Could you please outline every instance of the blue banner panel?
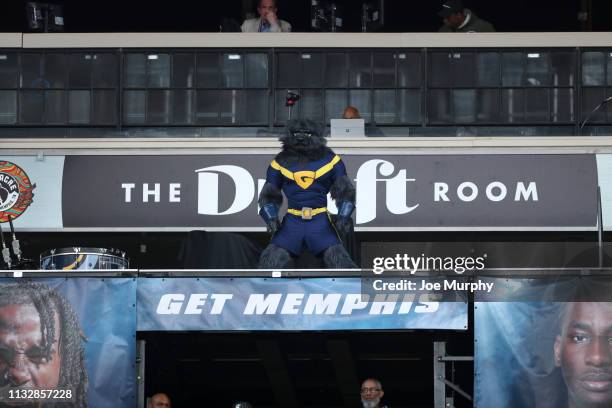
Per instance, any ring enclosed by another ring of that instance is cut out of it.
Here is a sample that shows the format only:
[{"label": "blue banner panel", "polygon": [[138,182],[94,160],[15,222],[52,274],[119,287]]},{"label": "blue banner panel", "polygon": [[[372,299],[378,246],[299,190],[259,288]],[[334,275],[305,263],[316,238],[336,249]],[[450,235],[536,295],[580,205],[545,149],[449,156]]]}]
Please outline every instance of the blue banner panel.
[{"label": "blue banner panel", "polygon": [[[136,404],[136,381],[135,377],[136,279],[70,278],[24,279],[0,279],[0,379],[0,406],[23,396],[29,399],[34,398],[45,407],[61,402],[80,408],[133,408]],[[30,389],[46,390],[35,392]],[[52,393],[47,390],[63,391]]]},{"label": "blue banner panel", "polygon": [[[612,302],[602,300],[602,294],[610,293],[612,286],[609,280],[598,283],[596,288],[590,281],[583,285],[584,277],[575,277],[573,281],[563,279],[557,288],[531,279],[487,279],[505,287],[510,291],[515,290],[517,298],[525,299],[524,292],[539,292],[542,298],[551,298],[551,289],[562,294],[565,301],[536,301],[476,302],[474,314],[475,334],[475,407],[515,408],[612,407]],[[572,297],[567,297],[566,289],[570,286],[574,288]]]},{"label": "blue banner panel", "polygon": [[138,331],[156,331],[275,330],[344,330],[397,329],[438,329],[465,330],[467,326],[467,304],[460,302],[430,302],[425,296],[405,295],[382,295],[376,298],[361,294],[361,280],[357,278],[269,279],[263,278],[192,278],[152,279],[140,278],[138,284]]}]

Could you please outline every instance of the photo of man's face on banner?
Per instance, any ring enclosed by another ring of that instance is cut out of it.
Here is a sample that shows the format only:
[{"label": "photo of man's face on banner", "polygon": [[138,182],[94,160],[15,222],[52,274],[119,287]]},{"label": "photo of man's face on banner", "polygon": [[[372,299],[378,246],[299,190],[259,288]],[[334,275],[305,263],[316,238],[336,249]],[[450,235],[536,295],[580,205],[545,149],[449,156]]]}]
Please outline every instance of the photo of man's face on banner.
[{"label": "photo of man's face on banner", "polygon": [[[612,285],[598,280],[596,292],[578,290],[582,282],[563,282],[555,291],[554,301],[479,302],[475,303],[475,399],[477,407],[540,408],[597,408],[612,407],[612,301],[608,301],[612,293]],[[541,283],[532,283],[532,290],[547,291]],[[575,293],[568,297],[566,288],[572,288]]]},{"label": "photo of man's face on banner", "polygon": [[59,403],[64,407],[133,407],[135,393],[135,382],[133,365],[135,356],[135,342],[133,336],[135,332],[135,282],[131,279],[48,279],[37,281],[0,279],[0,406],[52,407]]}]

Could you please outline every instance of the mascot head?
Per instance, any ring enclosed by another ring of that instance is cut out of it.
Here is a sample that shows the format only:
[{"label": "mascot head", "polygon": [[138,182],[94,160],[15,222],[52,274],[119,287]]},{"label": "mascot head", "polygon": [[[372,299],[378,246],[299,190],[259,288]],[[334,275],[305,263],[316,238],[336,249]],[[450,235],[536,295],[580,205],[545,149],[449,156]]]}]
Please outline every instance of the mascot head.
[{"label": "mascot head", "polygon": [[283,149],[290,150],[297,152],[306,153],[315,151],[319,151],[326,146],[326,140],[324,136],[325,128],[324,126],[314,121],[306,119],[295,119],[287,122],[285,134],[279,139],[283,145]]}]

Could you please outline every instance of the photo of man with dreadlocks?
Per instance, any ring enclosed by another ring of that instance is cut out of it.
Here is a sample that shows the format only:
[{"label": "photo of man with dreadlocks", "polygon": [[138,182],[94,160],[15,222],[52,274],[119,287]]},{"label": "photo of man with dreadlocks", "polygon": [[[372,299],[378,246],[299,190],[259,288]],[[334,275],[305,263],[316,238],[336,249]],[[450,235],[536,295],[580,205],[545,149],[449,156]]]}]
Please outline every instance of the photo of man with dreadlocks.
[{"label": "photo of man with dreadlocks", "polygon": [[[9,406],[6,398],[9,390],[71,390],[72,398],[69,403],[56,400],[44,400],[30,401],[29,407],[74,407],[83,408],[87,407],[86,393],[88,378],[84,358],[84,338],[77,316],[72,307],[62,294],[42,283],[25,282],[17,284],[0,285],[0,394],[4,399],[0,405]],[[24,407],[23,401],[15,406]]]}]

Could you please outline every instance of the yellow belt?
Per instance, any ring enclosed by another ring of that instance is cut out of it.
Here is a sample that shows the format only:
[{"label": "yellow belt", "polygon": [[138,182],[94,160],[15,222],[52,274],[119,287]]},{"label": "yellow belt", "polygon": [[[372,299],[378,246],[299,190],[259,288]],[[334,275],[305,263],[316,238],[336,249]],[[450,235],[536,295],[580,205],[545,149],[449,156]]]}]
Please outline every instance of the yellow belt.
[{"label": "yellow belt", "polygon": [[304,207],[300,210],[294,209],[289,208],[287,211],[288,213],[301,217],[302,219],[309,220],[314,216],[321,213],[327,212],[327,208],[326,207],[318,208],[314,208]]}]

